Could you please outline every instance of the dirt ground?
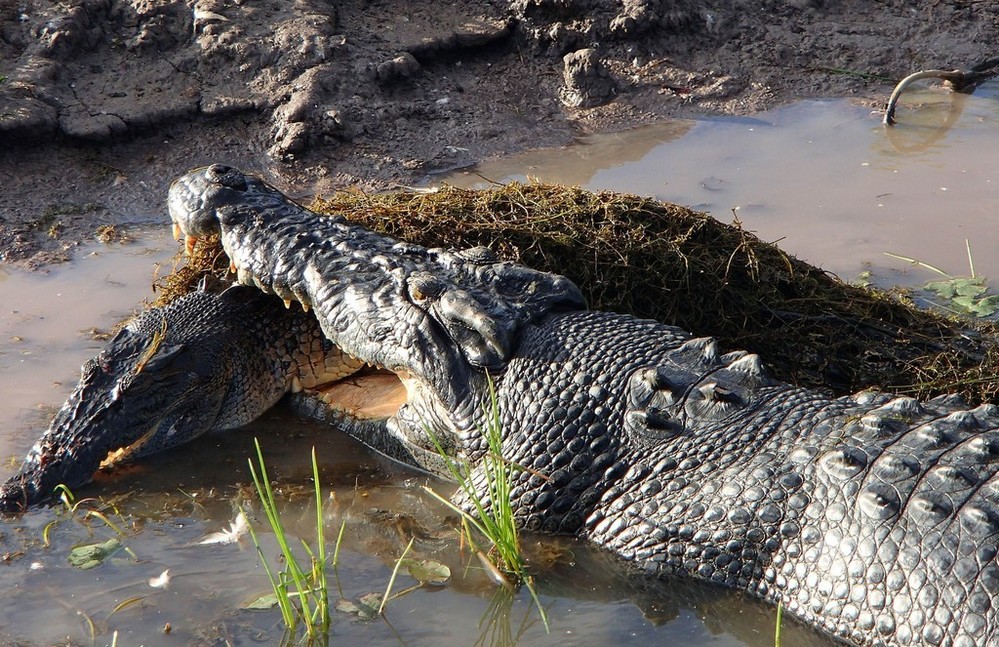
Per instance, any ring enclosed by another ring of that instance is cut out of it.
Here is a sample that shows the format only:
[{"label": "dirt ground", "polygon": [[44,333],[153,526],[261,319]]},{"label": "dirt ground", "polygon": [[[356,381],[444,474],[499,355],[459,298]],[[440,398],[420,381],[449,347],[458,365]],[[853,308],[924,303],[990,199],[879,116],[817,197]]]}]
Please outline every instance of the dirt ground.
[{"label": "dirt ground", "polygon": [[69,257],[80,241],[93,238],[98,226],[166,222],[164,199],[169,180],[193,166],[222,161],[261,174],[292,195],[321,193],[352,185],[374,190],[421,183],[432,176],[525,148],[563,145],[582,132],[615,130],[675,117],[750,113],[806,97],[850,96],[880,106],[896,80],[919,68],[964,68],[997,54],[999,7],[990,2],[959,0],[783,0],[463,0],[342,0],[0,0],[0,262],[35,268]]}]

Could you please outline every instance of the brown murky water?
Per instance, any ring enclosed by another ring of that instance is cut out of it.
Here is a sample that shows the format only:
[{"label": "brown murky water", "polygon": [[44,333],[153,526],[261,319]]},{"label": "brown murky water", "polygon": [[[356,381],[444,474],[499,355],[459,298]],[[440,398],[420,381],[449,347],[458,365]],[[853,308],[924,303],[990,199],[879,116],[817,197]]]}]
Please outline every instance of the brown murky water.
[{"label": "brown murky water", "polygon": [[913,285],[935,276],[883,255],[888,252],[924,261],[955,275],[969,274],[965,239],[970,239],[976,272],[999,279],[999,147],[999,82],[985,85],[972,97],[927,91],[907,93],[905,105],[924,104],[916,113],[900,109],[898,127],[886,130],[880,123],[881,116],[844,100],[806,102],[754,117],[710,120],[672,124],[607,135],[588,136],[567,150],[533,152],[481,165],[476,171],[447,177],[445,181],[464,186],[486,186],[485,178],[499,182],[531,176],[546,181],[649,195],[707,211],[720,220],[731,223],[734,215],[764,240],[779,241],[782,248],[847,280],[872,267],[881,283]]},{"label": "brown murky water", "polygon": [[[66,558],[72,546],[106,539],[115,534],[98,521],[84,522],[56,509],[39,510],[0,525],[0,642],[143,645],[277,644],[282,636],[277,612],[240,609],[269,586],[248,537],[230,545],[201,545],[206,535],[229,526],[238,506],[248,503],[246,462],[255,436],[261,439],[271,472],[281,483],[289,532],[308,540],[314,536],[312,504],[307,492],[309,448],[317,445],[325,490],[324,517],[329,538],[346,522],[335,595],[350,598],[385,589],[409,530],[420,530],[414,552],[449,563],[456,576],[444,589],[422,588],[391,602],[383,620],[364,622],[342,612],[335,615],[332,643],[484,645],[598,645],[637,641],[690,645],[773,645],[774,611],[738,595],[685,582],[642,581],[587,547],[560,540],[528,541],[539,565],[556,553],[555,565],[538,566],[541,596],[553,623],[546,634],[526,592],[505,598],[476,567],[467,570],[444,513],[422,490],[422,478],[381,458],[356,443],[279,407],[243,431],[214,435],[119,474],[78,494],[111,497],[119,504],[125,551],[91,571],[72,568]],[[995,236],[999,104],[995,90],[965,100],[949,131],[937,132],[948,117],[950,102],[925,93],[919,99],[941,104],[916,116],[902,114],[903,125],[890,141],[873,115],[846,102],[810,102],[753,118],[690,122],[610,136],[585,138],[572,149],[532,154],[483,166],[479,173],[494,180],[526,176],[648,194],[694,205],[729,220],[733,207],[746,226],[796,254],[848,278],[871,265],[886,282],[916,283],[928,277],[882,255],[883,250],[917,257],[957,274],[966,272],[965,238],[971,238],[978,272],[999,276]],[[147,296],[153,265],[172,255],[175,244],[157,231],[136,244],[120,247],[95,246],[70,266],[54,268],[48,276],[0,271],[0,420],[4,420],[0,456],[20,458],[74,385],[78,366],[102,346],[86,330],[111,327]],[[784,644],[824,646],[827,642],[793,626],[785,632]],[[264,531],[264,555],[278,554],[272,535]],[[166,571],[170,581],[164,588],[152,584]],[[5,460],[0,475],[5,478],[16,466]],[[396,591],[414,583],[401,574]],[[937,138],[921,151],[915,143]]]}]

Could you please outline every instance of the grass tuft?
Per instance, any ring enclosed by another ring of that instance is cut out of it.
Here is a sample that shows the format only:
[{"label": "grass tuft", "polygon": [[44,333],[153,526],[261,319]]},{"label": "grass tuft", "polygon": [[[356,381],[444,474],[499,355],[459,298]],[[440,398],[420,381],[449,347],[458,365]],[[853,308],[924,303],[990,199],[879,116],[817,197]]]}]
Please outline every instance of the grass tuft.
[{"label": "grass tuft", "polygon": [[[309,644],[326,643],[331,623],[328,586],[326,575],[327,559],[325,545],[322,497],[315,447],[312,451],[312,462],[316,510],[316,551],[312,550],[303,539],[301,543],[309,561],[302,563],[292,549],[279,514],[275,497],[271,487],[259,441],[254,439],[257,457],[257,466],[249,459],[250,471],[265,515],[281,550],[283,566],[277,571],[272,570],[265,557],[256,533],[251,523],[249,529],[260,560],[271,584],[287,632],[293,635],[301,629]],[[338,555],[339,543],[344,531],[342,526],[334,554]]]},{"label": "grass tuft", "polygon": [[[464,537],[495,581],[509,588],[521,583],[527,586],[547,631],[549,626],[546,612],[538,597],[523,554],[510,497],[513,470],[523,469],[504,459],[499,408],[493,382],[487,375],[489,402],[484,428],[480,430],[487,442],[488,450],[474,470],[471,465],[461,463],[449,455],[435,434],[427,427],[428,433],[453,479],[458,482],[460,491],[471,504],[474,514],[438,494],[427,486],[425,490],[461,517]],[[473,529],[492,544],[487,553],[479,549]]]}]

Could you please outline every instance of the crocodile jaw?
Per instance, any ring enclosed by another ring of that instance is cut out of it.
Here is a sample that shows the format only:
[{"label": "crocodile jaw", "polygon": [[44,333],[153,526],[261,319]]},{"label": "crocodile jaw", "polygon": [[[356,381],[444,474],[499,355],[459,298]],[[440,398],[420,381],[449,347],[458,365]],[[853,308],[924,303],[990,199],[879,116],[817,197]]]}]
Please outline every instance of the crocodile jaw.
[{"label": "crocodile jaw", "polygon": [[359,377],[348,378],[323,385],[307,390],[328,405],[358,420],[387,420],[398,413],[400,409],[411,397],[413,382],[412,377],[384,372],[378,372]]}]

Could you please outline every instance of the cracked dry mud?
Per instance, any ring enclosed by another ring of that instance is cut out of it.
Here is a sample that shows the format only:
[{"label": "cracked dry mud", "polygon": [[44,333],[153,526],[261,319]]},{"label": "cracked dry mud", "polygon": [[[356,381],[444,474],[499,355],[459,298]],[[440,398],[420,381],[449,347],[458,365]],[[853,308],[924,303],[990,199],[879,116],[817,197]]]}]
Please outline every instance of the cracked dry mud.
[{"label": "cracked dry mud", "polygon": [[65,258],[100,225],[164,222],[163,200],[169,179],[195,165],[223,160],[261,174],[293,194],[317,193],[355,184],[367,190],[420,182],[433,175],[528,147],[564,145],[581,131],[612,130],[674,117],[750,113],[803,97],[851,95],[880,106],[895,80],[920,67],[965,67],[991,56],[999,39],[999,10],[992,3],[939,0],[864,2],[845,0],[470,0],[463,2],[384,0],[75,0],[0,0],[0,261],[34,267]]}]

